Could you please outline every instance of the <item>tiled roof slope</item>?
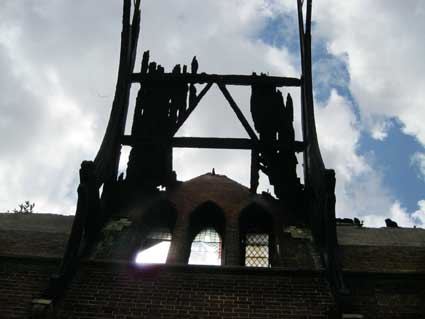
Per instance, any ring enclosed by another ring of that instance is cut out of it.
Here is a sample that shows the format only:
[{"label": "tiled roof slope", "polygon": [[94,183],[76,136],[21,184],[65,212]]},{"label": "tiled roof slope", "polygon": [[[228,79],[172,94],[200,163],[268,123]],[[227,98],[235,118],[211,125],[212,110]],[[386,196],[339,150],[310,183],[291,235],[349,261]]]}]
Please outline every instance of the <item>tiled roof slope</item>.
[{"label": "tiled roof slope", "polygon": [[6,214],[0,214],[0,255],[28,256],[45,257],[62,257],[69,235],[73,220],[73,216],[68,216],[48,214]]},{"label": "tiled roof slope", "polygon": [[340,245],[371,246],[402,246],[425,247],[425,229],[419,228],[371,228],[352,226],[337,226],[338,240]]},{"label": "tiled roof slope", "polygon": [[425,229],[415,228],[371,228],[352,226],[338,226],[337,230],[342,262],[343,267],[345,271],[390,272],[400,273],[401,272],[425,272]]}]

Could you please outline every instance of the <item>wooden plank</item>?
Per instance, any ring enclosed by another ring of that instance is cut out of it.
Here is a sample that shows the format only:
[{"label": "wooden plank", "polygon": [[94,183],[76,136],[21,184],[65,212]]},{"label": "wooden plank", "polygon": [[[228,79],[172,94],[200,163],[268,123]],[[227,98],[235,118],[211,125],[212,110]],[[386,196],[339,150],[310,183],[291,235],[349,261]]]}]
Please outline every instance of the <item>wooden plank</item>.
[{"label": "wooden plank", "polygon": [[207,74],[203,73],[199,74],[189,74],[191,73],[181,74],[165,73],[161,75],[153,75],[138,73],[132,73],[132,82],[145,83],[151,83],[167,81],[172,82],[181,82],[198,84],[209,83],[213,83],[227,85],[239,85],[243,86],[260,85],[267,85],[279,87],[299,87],[301,83],[300,79],[296,78],[288,77],[245,75],[229,75]]}]

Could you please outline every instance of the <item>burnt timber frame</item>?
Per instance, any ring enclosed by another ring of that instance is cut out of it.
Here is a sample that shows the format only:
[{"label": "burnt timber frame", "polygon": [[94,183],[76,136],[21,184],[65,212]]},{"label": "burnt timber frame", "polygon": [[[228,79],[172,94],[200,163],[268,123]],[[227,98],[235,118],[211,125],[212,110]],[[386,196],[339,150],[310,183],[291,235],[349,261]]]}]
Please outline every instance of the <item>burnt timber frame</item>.
[{"label": "burnt timber frame", "polygon": [[301,112],[303,137],[306,142],[306,148],[304,152],[304,171],[305,191],[308,198],[308,209],[311,213],[310,218],[310,223],[314,239],[320,250],[325,267],[338,307],[340,306],[341,300],[348,292],[344,282],[340,261],[336,229],[336,225],[335,204],[336,200],[335,193],[335,171],[331,169],[326,169],[321,154],[318,141],[314,113],[313,85],[312,76],[311,31],[312,7],[312,0],[306,0],[306,19],[304,22],[303,8],[304,0],[297,0],[302,75],[301,76],[302,83],[301,88]]},{"label": "burnt timber frame", "polygon": [[[114,186],[118,177],[118,167],[122,145],[151,142],[124,135],[129,103],[130,90],[133,83],[169,83],[206,84],[173,131],[173,136],[197,106],[203,97],[213,85],[217,85],[248,134],[249,139],[225,138],[173,137],[166,142],[175,147],[238,149],[251,150],[251,190],[255,191],[258,184],[258,170],[262,169],[259,161],[261,149],[258,137],[227,89],[228,85],[250,86],[255,85],[271,85],[277,87],[301,87],[301,117],[303,141],[295,141],[294,152],[303,152],[304,160],[304,194],[307,204],[308,217],[315,241],[321,252],[328,278],[336,298],[337,303],[346,290],[339,261],[335,217],[335,172],[325,168],[320,151],[315,125],[312,74],[311,47],[311,30],[312,0],[297,0],[301,64],[301,78],[293,78],[272,76],[199,74],[184,74],[165,73],[158,75],[133,72],[135,63],[141,16],[140,0],[123,0],[123,13],[119,67],[115,94],[109,120],[102,143],[94,161],[84,161],[81,166],[76,213],[69,241],[58,274],[52,277],[49,287],[43,294],[43,298],[50,299],[54,302],[60,298],[71,281],[81,259],[86,256],[108,216],[108,206],[114,194]],[[306,6],[305,22],[303,11]],[[103,193],[99,194],[103,185]]]},{"label": "burnt timber frame", "polygon": [[[252,139],[244,138],[227,138],[205,137],[173,137],[171,140],[172,147],[177,148],[194,148],[217,149],[227,149],[252,150],[258,147]],[[134,145],[139,142],[142,143],[148,143],[152,141],[148,140],[139,140],[130,135],[124,135],[121,139],[122,145],[130,146]],[[304,143],[300,141],[295,141],[295,151],[298,153],[303,152],[305,147]],[[157,141],[157,143],[161,143],[161,141]]]}]

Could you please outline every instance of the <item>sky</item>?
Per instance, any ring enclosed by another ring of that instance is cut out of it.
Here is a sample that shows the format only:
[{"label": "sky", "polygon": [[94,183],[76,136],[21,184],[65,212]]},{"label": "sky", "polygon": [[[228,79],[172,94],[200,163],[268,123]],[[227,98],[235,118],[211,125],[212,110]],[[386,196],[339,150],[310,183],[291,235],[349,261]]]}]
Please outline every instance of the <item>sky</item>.
[{"label": "sky", "polygon": [[[422,34],[425,29],[425,2],[421,0],[359,0],[353,1],[322,0],[313,2],[313,69],[316,121],[320,146],[326,167],[336,170],[337,217],[361,218],[369,227],[383,227],[385,218],[391,218],[404,227],[425,227],[425,106],[425,45]],[[81,161],[93,159],[100,145],[107,123],[114,93],[118,62],[122,6],[121,1],[109,0],[100,1],[90,0],[1,0],[0,9],[0,211],[12,210],[25,200],[35,202],[35,212],[73,214],[75,210],[79,166]],[[175,63],[189,64],[193,56],[197,56],[200,72],[237,74],[265,73],[278,76],[300,77],[299,47],[295,0],[174,0],[164,1],[142,0],[142,20],[139,48],[138,70],[142,51],[149,49],[152,58],[170,71]],[[245,151],[230,151],[178,149],[174,153],[174,166],[180,180],[186,180],[212,170],[249,185],[249,153]],[[179,136],[193,136],[246,137],[244,130],[216,88],[211,90],[179,132]],[[230,87],[230,91],[249,119],[249,88]],[[291,92],[295,102],[296,137],[301,140],[299,116],[299,91],[283,89],[283,93]],[[124,171],[129,149],[124,147],[120,169]],[[271,189],[262,175],[261,190]],[[139,88],[136,84],[132,90],[132,101]],[[126,131],[131,129],[131,114]]]}]

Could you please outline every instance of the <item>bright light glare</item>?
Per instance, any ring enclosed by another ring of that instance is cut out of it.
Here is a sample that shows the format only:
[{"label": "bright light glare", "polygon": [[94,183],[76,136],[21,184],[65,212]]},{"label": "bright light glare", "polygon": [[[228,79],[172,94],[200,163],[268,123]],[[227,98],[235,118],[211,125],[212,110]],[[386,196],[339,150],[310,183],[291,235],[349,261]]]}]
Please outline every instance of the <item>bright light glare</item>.
[{"label": "bright light glare", "polygon": [[194,242],[192,245],[192,251],[189,260],[188,264],[203,265],[221,265],[221,260],[220,256],[217,251],[218,244],[212,243]]},{"label": "bright light glare", "polygon": [[136,257],[135,261],[137,264],[160,263],[165,263],[167,258],[168,253],[170,246],[170,241],[163,241],[149,248],[138,253]]}]

